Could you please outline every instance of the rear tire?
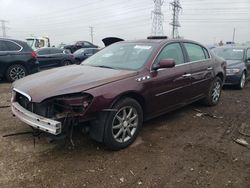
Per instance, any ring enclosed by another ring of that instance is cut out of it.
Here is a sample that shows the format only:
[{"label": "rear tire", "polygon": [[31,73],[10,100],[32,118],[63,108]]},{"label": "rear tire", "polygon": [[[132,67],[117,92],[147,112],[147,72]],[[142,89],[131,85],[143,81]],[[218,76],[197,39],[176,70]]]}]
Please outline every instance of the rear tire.
[{"label": "rear tire", "polygon": [[210,87],[206,97],[203,102],[205,103],[203,104],[210,106],[214,106],[218,104],[221,94],[222,86],[222,80],[218,77],[216,77],[212,83]]},{"label": "rear tire", "polygon": [[16,80],[20,79],[26,76],[27,75],[27,71],[25,67],[23,65],[17,64],[13,64],[15,65],[11,65],[7,70],[6,73],[6,77],[7,81],[12,82]]},{"label": "rear tire", "polygon": [[139,103],[135,100],[131,98],[126,98],[119,101],[114,105],[112,109],[116,109],[117,111],[110,111],[105,122],[104,137],[103,141],[105,145],[109,148],[113,150],[119,150],[127,147],[134,142],[138,134],[141,129],[143,121],[143,112],[141,107]]},{"label": "rear tire", "polygon": [[67,60],[65,60],[64,62],[63,60],[62,66],[67,66],[72,64],[71,61]]}]

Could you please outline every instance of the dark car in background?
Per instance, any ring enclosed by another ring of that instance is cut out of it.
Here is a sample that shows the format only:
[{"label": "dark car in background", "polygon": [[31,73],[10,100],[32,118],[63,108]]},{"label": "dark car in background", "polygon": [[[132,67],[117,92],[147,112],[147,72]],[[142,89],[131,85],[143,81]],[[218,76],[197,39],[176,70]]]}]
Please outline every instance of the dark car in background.
[{"label": "dark car in background", "polygon": [[39,67],[41,68],[45,68],[62,66],[74,64],[75,62],[74,58],[72,54],[63,49],[51,47],[52,48],[43,48],[39,49],[36,51],[37,55],[37,58],[39,62]]},{"label": "dark car in background", "polygon": [[76,42],[75,42],[69,45],[66,45],[62,48],[67,49],[72,53],[73,53],[77,50],[83,48],[97,48],[99,47],[87,41],[78,41]]},{"label": "dark car in background", "polygon": [[75,59],[78,64],[85,60],[86,59],[94,54],[100,50],[101,49],[95,48],[84,48],[80,49],[74,52],[73,55]]},{"label": "dark car in background", "polygon": [[22,41],[10,39],[0,38],[0,78],[5,78],[9,81],[12,82],[18,79],[25,77],[26,75],[38,72],[39,68],[38,63],[36,56],[36,53],[29,47],[27,43]]},{"label": "dark car in background", "polygon": [[110,45],[84,61],[81,65],[75,65],[44,71],[17,81],[13,84],[12,100],[11,105],[13,114],[21,120],[32,127],[53,135],[60,135],[69,133],[73,126],[82,125],[90,131],[90,136],[97,141],[105,143],[108,147],[115,150],[124,148],[133,143],[142,127],[143,121],[145,121],[196,101],[201,100],[207,105],[213,106],[218,104],[221,94],[221,90],[225,77],[226,65],[225,61],[210,53],[208,49],[201,44],[191,41],[182,39],[174,40],[159,40],[151,39],[126,42],[120,42]]},{"label": "dark car in background", "polygon": [[223,46],[225,47],[220,47],[212,49],[212,53],[213,52],[218,56],[225,59],[227,63],[226,76],[225,86],[226,85],[231,85],[235,86],[239,89],[243,89],[248,78],[250,78],[250,47],[240,46]]}]

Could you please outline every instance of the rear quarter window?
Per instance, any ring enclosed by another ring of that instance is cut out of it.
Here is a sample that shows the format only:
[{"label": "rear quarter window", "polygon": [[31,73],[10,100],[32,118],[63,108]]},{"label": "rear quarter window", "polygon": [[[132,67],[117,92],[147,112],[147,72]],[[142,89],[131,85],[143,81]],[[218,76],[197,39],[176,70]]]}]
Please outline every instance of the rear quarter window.
[{"label": "rear quarter window", "polygon": [[184,45],[187,51],[189,58],[189,62],[195,61],[199,61],[202,60],[207,59],[204,51],[204,48],[199,45],[192,43],[184,43]]},{"label": "rear quarter window", "polygon": [[21,46],[11,41],[4,41],[5,44],[9,52],[10,51],[19,51],[23,48]]}]

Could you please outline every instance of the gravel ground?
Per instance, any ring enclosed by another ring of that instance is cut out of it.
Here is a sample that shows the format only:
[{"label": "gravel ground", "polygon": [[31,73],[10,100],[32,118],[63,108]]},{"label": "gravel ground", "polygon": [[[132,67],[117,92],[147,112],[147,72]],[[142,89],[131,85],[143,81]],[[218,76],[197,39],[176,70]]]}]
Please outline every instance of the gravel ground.
[{"label": "gravel ground", "polygon": [[[243,91],[227,88],[223,90],[221,101],[217,107],[205,107],[199,104],[194,104],[145,123],[142,131],[134,144],[128,148],[117,152],[109,151],[103,146],[93,141],[87,136],[75,131],[74,141],[76,145],[73,149],[68,141],[59,141],[50,143],[43,137],[37,140],[34,148],[32,135],[23,135],[5,138],[1,136],[11,133],[31,130],[28,126],[22,123],[16,118],[12,117],[10,108],[0,108],[0,187],[8,188],[19,187],[59,187],[106,187],[110,188],[115,187],[183,187],[187,188],[202,187],[220,188],[225,187],[246,188],[250,187],[250,149],[235,143],[232,139],[243,138],[250,144],[250,137],[241,135],[239,131],[250,134],[250,83]],[[0,82],[0,106],[8,106],[10,98],[10,84]]]}]

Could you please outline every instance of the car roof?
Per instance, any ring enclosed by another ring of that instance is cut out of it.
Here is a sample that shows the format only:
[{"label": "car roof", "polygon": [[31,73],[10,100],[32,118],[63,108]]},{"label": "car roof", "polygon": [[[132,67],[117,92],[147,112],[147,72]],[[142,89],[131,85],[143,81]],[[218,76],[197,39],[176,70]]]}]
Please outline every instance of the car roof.
[{"label": "car roof", "polygon": [[123,44],[123,42],[127,43],[125,42],[130,43],[138,43],[153,44],[159,44],[157,45],[165,44],[173,42],[186,42],[193,43],[203,46],[204,48],[208,48],[206,46],[198,42],[186,39],[140,39],[142,40],[137,40],[125,41],[121,41]]},{"label": "car roof", "polygon": [[27,43],[25,41],[14,39],[8,38],[4,38],[0,37],[0,40],[12,41],[18,43]]}]

